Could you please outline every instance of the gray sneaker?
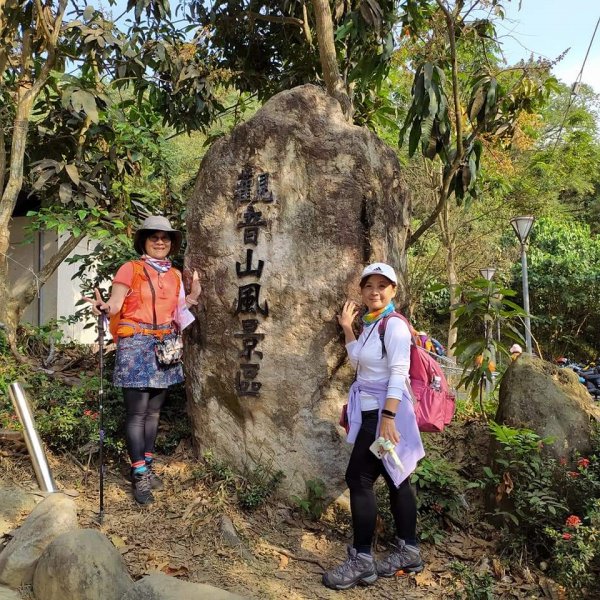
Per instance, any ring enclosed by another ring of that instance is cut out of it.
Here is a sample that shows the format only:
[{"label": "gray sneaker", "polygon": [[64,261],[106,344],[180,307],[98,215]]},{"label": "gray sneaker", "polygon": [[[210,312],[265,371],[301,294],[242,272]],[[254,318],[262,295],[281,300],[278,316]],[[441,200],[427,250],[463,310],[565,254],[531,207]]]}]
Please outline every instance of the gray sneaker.
[{"label": "gray sneaker", "polygon": [[153,468],[153,465],[151,464],[147,465],[149,482],[152,490],[157,491],[163,491],[164,487],[163,481],[158,477]]},{"label": "gray sneaker", "polygon": [[153,502],[154,499],[152,493],[147,469],[141,473],[133,473],[132,480],[133,495],[135,500],[140,504],[144,505]]},{"label": "gray sneaker", "polygon": [[364,553],[357,553],[356,549],[348,545],[348,559],[340,565],[331,570],[324,573],[322,581],[325,586],[331,589],[338,590],[344,590],[352,588],[358,584],[367,585],[373,584],[378,579],[375,563],[372,556]]},{"label": "gray sneaker", "polygon": [[377,572],[379,576],[386,577],[391,577],[397,574],[420,573],[424,568],[424,564],[421,558],[419,550],[416,546],[408,545],[401,538],[396,538],[395,544],[392,545],[392,550],[389,555],[377,563]]}]

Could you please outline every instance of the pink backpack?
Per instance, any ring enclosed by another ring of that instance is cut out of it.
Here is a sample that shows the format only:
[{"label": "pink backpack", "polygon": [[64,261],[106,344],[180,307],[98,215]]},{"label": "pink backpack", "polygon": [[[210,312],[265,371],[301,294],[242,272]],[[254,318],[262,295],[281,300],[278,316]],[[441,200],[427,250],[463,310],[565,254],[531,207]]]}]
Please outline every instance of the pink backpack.
[{"label": "pink backpack", "polygon": [[389,319],[395,317],[402,319],[407,325],[413,339],[411,344],[409,373],[410,383],[415,401],[415,410],[418,427],[421,432],[441,432],[452,419],[455,411],[455,396],[450,390],[445,376],[438,362],[422,347],[417,345],[413,330],[408,320],[401,314],[393,312],[382,319],[378,327],[379,334],[382,346],[382,358],[386,354],[384,339],[386,324]]}]

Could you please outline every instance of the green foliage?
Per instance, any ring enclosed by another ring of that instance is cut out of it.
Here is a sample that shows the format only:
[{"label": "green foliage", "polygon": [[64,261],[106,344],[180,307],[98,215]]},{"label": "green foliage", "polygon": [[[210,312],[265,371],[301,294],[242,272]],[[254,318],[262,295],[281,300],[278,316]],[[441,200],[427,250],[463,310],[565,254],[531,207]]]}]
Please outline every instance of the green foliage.
[{"label": "green foliage", "polygon": [[253,510],[263,505],[266,501],[275,491],[285,477],[282,471],[273,469],[271,465],[258,464],[252,468],[248,468],[242,473],[236,472],[230,465],[218,460],[210,450],[203,453],[201,467],[195,471],[195,476],[203,481],[213,488],[217,497],[228,498],[235,492],[239,506],[246,510]]},{"label": "green foliage", "polygon": [[535,553],[548,553],[552,545],[545,531],[548,526],[558,526],[568,513],[568,508],[562,487],[559,483],[557,461],[542,454],[543,446],[553,440],[540,438],[536,433],[527,429],[517,429],[490,422],[490,431],[499,447],[492,468],[485,467],[482,485],[495,499],[494,518],[506,531],[510,531],[510,547],[507,543],[507,550],[518,552],[527,546]]},{"label": "green foliage", "polygon": [[[484,17],[471,13],[473,8],[458,3],[448,9],[445,5],[421,0],[405,0],[402,5],[404,11],[402,17],[403,32],[411,39],[408,43],[415,44],[415,39],[424,38],[411,60],[416,64],[411,104],[401,129],[399,143],[403,144],[408,131],[408,152],[411,157],[419,147],[422,155],[429,160],[439,159],[442,163],[443,179],[439,192],[441,202],[445,202],[454,192],[457,203],[461,204],[467,194],[476,198],[484,136],[500,142],[510,142],[520,112],[533,113],[543,105],[551,92],[557,88],[556,80],[548,75],[549,65],[532,68],[527,64],[505,71],[499,66],[497,36],[493,19],[503,18],[503,10],[491,11]],[[467,106],[468,124],[463,122],[461,114],[463,101]],[[499,3],[495,1],[491,5],[500,9]]]},{"label": "green foliage", "polygon": [[[6,389],[9,383],[19,381],[23,386],[32,407],[38,432],[48,448],[58,452],[70,452],[81,459],[97,451],[99,441],[98,400],[99,380],[97,376],[81,373],[75,386],[58,377],[51,377],[42,370],[33,370],[29,365],[19,363],[6,350],[2,355],[2,365],[0,369],[0,395],[0,427],[20,430],[20,425],[9,399]],[[21,328],[17,346],[25,356],[49,356],[51,349],[59,355],[67,348],[71,354],[76,353],[82,361],[96,360],[89,355],[89,349],[71,344],[67,346],[60,343],[60,333],[55,326],[48,325],[42,328]],[[106,451],[118,456],[124,453],[124,410],[119,391],[110,384],[108,370],[104,384],[104,443]]]},{"label": "green foliage", "polygon": [[552,574],[568,591],[569,597],[578,599],[595,580],[594,572],[600,567],[600,500],[595,500],[584,521],[582,522],[573,516],[566,520],[564,527],[559,530],[548,527],[544,532],[554,543],[552,566]]},{"label": "green foliage", "polygon": [[[99,443],[99,425],[98,400],[99,378],[82,376],[78,385],[73,387],[41,377],[33,390],[30,386],[27,392],[34,405],[37,426],[40,434],[50,448],[56,451],[67,451],[81,457],[96,451]],[[125,415],[119,392],[105,380],[104,419],[103,423],[105,432],[104,443],[106,450],[120,455],[124,450],[123,427]]]},{"label": "green foliage", "polygon": [[[317,34],[312,3],[296,0],[277,1],[231,0],[215,3],[209,9],[199,0],[191,2],[191,8],[199,18],[212,24],[211,42],[220,67],[232,73],[232,82],[239,91],[257,95],[260,100],[265,100],[280,91],[321,79],[321,67],[316,40]],[[393,103],[379,93],[388,71],[394,48],[394,29],[398,19],[396,3],[392,0],[383,0],[364,2],[353,0],[349,2],[336,1],[332,6],[334,42],[344,86],[351,92],[356,112],[357,122],[361,124],[383,122],[395,116]]]},{"label": "green foliage", "polygon": [[417,486],[417,506],[419,514],[419,534],[421,539],[431,541],[437,544],[443,540],[443,527],[448,518],[454,522],[460,522],[465,513],[466,505],[464,493],[467,486],[465,480],[460,476],[456,465],[442,458],[433,459],[424,458],[419,463],[417,468],[411,477],[411,482]]},{"label": "green foliage", "polygon": [[494,600],[493,585],[494,581],[492,575],[488,572],[476,572],[469,566],[464,563],[457,561],[453,561],[450,565],[451,571],[455,578],[453,582],[453,586],[454,590],[451,598],[455,600]]},{"label": "green foliage", "polygon": [[506,549],[522,556],[525,550],[535,557],[549,558],[552,574],[566,589],[569,597],[576,598],[598,591],[594,574],[600,567],[600,446],[597,439],[592,453],[587,457],[576,458],[575,471],[565,456],[558,465],[556,460],[542,455],[543,446],[551,440],[542,439],[532,431],[491,424],[490,429],[500,447],[493,469],[486,467],[484,484],[496,498],[497,507],[494,515],[504,527]]},{"label": "green foliage", "polygon": [[[555,356],[575,353],[579,358],[595,359],[598,353],[598,331],[600,327],[600,237],[591,233],[589,226],[580,222],[545,217],[536,221],[532,230],[528,251],[529,273],[529,282],[532,310],[535,317],[535,334],[545,340],[547,353]],[[516,265],[513,271],[514,282],[521,278],[520,268]]]},{"label": "green foliage", "polygon": [[306,496],[302,498],[298,496],[292,496],[292,498],[304,515],[312,520],[317,521],[320,519],[325,509],[325,483],[320,479],[312,479],[306,481]]},{"label": "green foliage", "polygon": [[499,286],[494,282],[479,278],[457,289],[457,295],[461,298],[461,302],[451,307],[456,317],[455,325],[458,331],[458,341],[455,347],[455,353],[465,368],[459,385],[470,390],[470,396],[473,401],[478,397],[482,405],[482,390],[486,382],[493,386],[498,382],[494,379],[500,354],[509,355],[507,348],[496,339],[493,334],[497,329],[497,324],[500,323],[502,338],[522,342],[522,336],[513,322],[525,314],[521,308],[509,299],[517,294],[513,291]]},{"label": "green foliage", "polygon": [[284,473],[280,470],[274,470],[271,465],[263,465],[259,464],[254,467],[246,471],[243,478],[238,486],[237,491],[238,502],[243,509],[248,510],[253,510],[264,504],[269,497],[273,494],[285,477]]}]

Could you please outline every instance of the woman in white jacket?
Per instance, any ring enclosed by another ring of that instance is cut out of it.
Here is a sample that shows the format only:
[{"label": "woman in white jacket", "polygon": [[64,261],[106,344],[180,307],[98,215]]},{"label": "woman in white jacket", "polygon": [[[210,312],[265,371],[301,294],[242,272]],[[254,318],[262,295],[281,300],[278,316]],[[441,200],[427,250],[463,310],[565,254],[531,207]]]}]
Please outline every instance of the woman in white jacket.
[{"label": "woman in white jacket", "polygon": [[[411,399],[409,377],[411,334],[407,324],[402,318],[389,318],[395,314],[393,300],[397,290],[397,278],[393,268],[385,263],[374,263],[364,269],[360,280],[361,297],[368,311],[362,318],[364,327],[357,341],[351,326],[360,308],[353,301],[347,301],[338,320],[344,331],[347,353],[358,373],[349,393],[348,412],[350,428],[347,440],[354,445],[345,478],[350,490],[354,540],[345,562],[324,574],[323,582],[327,587],[339,590],[352,588],[359,583],[372,584],[381,576],[390,577],[399,572],[421,572],[423,565],[416,539],[416,497],[408,479],[424,452]],[[371,546],[376,524],[377,510],[373,485],[381,474],[389,487],[390,505],[396,528],[396,539],[392,552],[376,564],[373,558]],[[379,436],[391,441],[402,466],[398,466],[388,453],[381,460],[370,451],[370,447]],[[380,338],[379,325],[386,317],[384,337]]]}]

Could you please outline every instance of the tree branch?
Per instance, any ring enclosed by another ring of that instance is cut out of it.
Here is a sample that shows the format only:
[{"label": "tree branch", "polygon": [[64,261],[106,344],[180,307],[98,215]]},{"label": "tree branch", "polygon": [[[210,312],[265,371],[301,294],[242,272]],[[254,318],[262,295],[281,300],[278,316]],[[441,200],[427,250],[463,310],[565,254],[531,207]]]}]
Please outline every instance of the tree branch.
[{"label": "tree branch", "polygon": [[[450,12],[442,0],[435,0],[444,14],[448,30],[448,36],[450,48],[452,82],[454,106],[456,139],[457,152],[455,162],[461,163],[462,158],[463,149],[462,130],[462,123],[460,111],[459,89],[458,80],[458,67],[454,21],[454,17]],[[457,3],[457,10],[460,10],[458,5],[462,6],[462,3]]]},{"label": "tree branch", "polygon": [[438,189],[438,201],[433,211],[421,224],[416,231],[408,237],[405,246],[406,250],[407,249],[416,243],[416,242],[435,222],[438,216],[441,212],[449,197],[450,185],[451,182],[458,169],[458,163],[455,161],[443,178],[441,186]]},{"label": "tree branch", "polygon": [[42,5],[40,0],[35,0],[35,5],[37,10],[39,23],[41,24],[42,28],[48,44],[52,44],[52,32],[49,30],[47,21],[46,21]]},{"label": "tree branch", "polygon": [[58,250],[38,273],[35,277],[37,285],[33,285],[33,281],[23,289],[15,290],[12,299],[21,310],[25,309],[34,299],[39,288],[43,286],[61,264],[77,246],[81,240],[87,235],[83,233],[77,236],[72,235],[62,244]]},{"label": "tree branch", "polygon": [[247,14],[251,21],[252,22],[256,20],[268,22],[272,23],[285,24],[290,24],[298,26],[303,29],[304,28],[304,24],[303,20],[295,17],[291,17],[271,15],[265,15],[249,11],[245,14]]},{"label": "tree branch", "polygon": [[6,153],[5,140],[4,129],[2,125],[0,125],[0,198],[2,197],[4,186],[4,180],[6,172]]},{"label": "tree branch", "polygon": [[305,1],[302,5],[303,15],[303,28],[306,39],[310,47],[314,46],[313,45],[312,32],[311,34],[310,27],[308,17],[308,13]]},{"label": "tree branch", "polygon": [[323,77],[329,94],[338,101],[347,120],[351,122],[353,110],[351,101],[340,74],[335,47],[333,27],[333,18],[328,0],[313,0],[320,60],[323,73]]},{"label": "tree branch", "polygon": [[62,24],[67,4],[67,0],[60,0],[49,41],[48,42],[48,53],[47,58],[41,69],[38,77],[31,88],[29,93],[32,97],[32,102],[41,91],[50,75],[56,60],[56,47]]}]

